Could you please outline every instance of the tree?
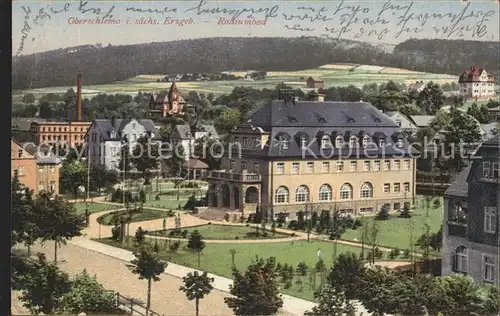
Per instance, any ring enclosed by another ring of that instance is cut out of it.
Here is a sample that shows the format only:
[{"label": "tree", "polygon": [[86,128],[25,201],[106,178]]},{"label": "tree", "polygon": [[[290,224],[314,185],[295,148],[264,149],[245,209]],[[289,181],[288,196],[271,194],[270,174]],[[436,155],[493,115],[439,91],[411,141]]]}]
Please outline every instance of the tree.
[{"label": "tree", "polygon": [[407,117],[415,115],[420,115],[422,114],[422,110],[417,106],[416,106],[413,104],[405,104],[399,106],[398,109],[399,112]]},{"label": "tree", "polygon": [[130,148],[128,143],[125,143],[121,145],[120,158],[118,165],[118,167],[121,172],[125,171],[125,173],[129,172],[132,168],[132,159],[130,153]]},{"label": "tree", "polygon": [[140,280],[146,279],[148,283],[147,288],[147,293],[146,314],[147,316],[151,306],[151,293],[152,281],[156,282],[160,280],[159,275],[163,274],[168,264],[160,258],[157,253],[153,251],[147,246],[143,246],[134,252],[135,259],[132,260],[129,266],[133,273],[138,275]]},{"label": "tree", "polygon": [[27,308],[34,314],[44,313],[45,314],[51,314],[55,312],[58,307],[58,302],[61,296],[70,291],[70,282],[67,274],[60,271],[56,265],[48,263],[43,254],[38,254],[38,261],[31,264],[29,268],[29,274],[23,276],[24,290],[23,288],[21,299],[24,303],[23,305]]},{"label": "tree", "polygon": [[59,302],[59,306],[58,310],[65,314],[77,314],[82,312],[87,314],[116,314],[120,311],[116,307],[114,295],[108,291],[97,281],[96,277],[88,274],[86,270],[84,270],[79,274],[77,274],[71,283],[71,290],[62,296]]},{"label": "tree", "polygon": [[132,154],[131,162],[135,167],[138,171],[142,172],[144,179],[144,184],[147,185],[150,183],[150,171],[154,169],[158,168],[159,149],[159,145],[155,143],[152,143],[150,137],[144,136],[138,139],[135,147]]},{"label": "tree", "polygon": [[277,284],[276,261],[274,257],[271,257],[266,260],[262,258],[257,257],[248,267],[244,274],[233,266],[232,271],[234,281],[230,286],[230,294],[234,297],[227,297],[223,299],[230,309],[231,308],[236,315],[274,315],[283,306],[283,301]]},{"label": "tree", "polygon": [[74,162],[65,161],[62,166],[60,170],[60,188],[62,192],[71,192],[76,199],[78,195],[78,191],[81,186],[86,186],[87,182],[87,170],[85,164],[79,161],[72,161]]},{"label": "tree", "polygon": [[174,178],[170,180],[173,182],[174,186],[174,188],[177,188],[177,201],[181,200],[180,199],[180,190],[181,186],[184,181],[184,179],[182,178]]},{"label": "tree", "polygon": [[480,124],[487,124],[489,121],[489,111],[488,107],[484,104],[483,103],[480,107],[477,103],[473,103],[467,110],[467,114],[471,116],[477,120]]},{"label": "tree", "polygon": [[399,217],[404,218],[411,218],[412,216],[410,209],[410,203],[408,202],[404,202],[403,209],[400,214]]},{"label": "tree", "polygon": [[212,138],[203,137],[195,140],[194,147],[194,157],[208,164],[208,170],[215,170],[220,169],[221,160],[219,155],[218,157],[218,153],[222,154],[222,147],[221,142],[217,140]]},{"label": "tree", "polygon": [[22,102],[25,103],[31,104],[35,102],[36,100],[35,95],[32,93],[28,93],[24,94],[24,95],[22,99]]},{"label": "tree", "polygon": [[17,175],[17,173],[12,180],[11,185],[11,247],[19,243],[24,243],[28,248],[28,257],[30,254],[30,247],[40,235],[39,229],[38,227],[36,214],[33,209],[33,198],[32,200],[33,191],[21,184]]},{"label": "tree", "polygon": [[319,291],[314,294],[315,298],[318,302],[318,305],[314,307],[311,311],[306,311],[304,315],[309,316],[354,316],[356,315],[354,306],[350,302],[346,297],[343,292],[340,292],[337,288],[330,285],[327,285]]},{"label": "tree", "polygon": [[57,251],[59,243],[65,244],[67,240],[82,235],[82,230],[85,226],[85,218],[77,214],[73,204],[65,200],[60,196],[53,197],[52,195],[46,192],[41,192],[35,201],[34,206],[34,212],[37,214],[41,240],[45,241],[49,240],[54,241],[54,262],[57,262]]},{"label": "tree", "polygon": [[137,246],[139,246],[143,245],[146,237],[147,231],[142,229],[142,227],[139,227],[136,232],[135,235],[135,241]]},{"label": "tree", "polygon": [[338,289],[338,291],[343,293],[348,299],[352,299],[356,298],[360,290],[361,278],[364,268],[362,260],[355,254],[351,252],[346,252],[338,255],[328,277],[328,284]]},{"label": "tree", "polygon": [[417,104],[422,110],[422,111],[428,115],[435,115],[444,104],[445,98],[443,92],[437,83],[433,83],[431,80],[417,96]]},{"label": "tree", "polygon": [[379,212],[377,213],[376,218],[378,220],[388,220],[390,216],[389,211],[389,206],[386,204],[384,204]]},{"label": "tree", "polygon": [[235,108],[224,108],[218,116],[215,121],[215,126],[217,130],[220,134],[225,133],[229,131],[240,122],[242,116],[239,110]]},{"label": "tree", "polygon": [[90,164],[90,191],[96,191],[100,194],[102,188],[111,188],[115,184],[119,182],[119,176],[117,172],[112,170],[106,170],[105,166],[101,164]]},{"label": "tree", "polygon": [[[375,248],[376,248],[378,244],[378,240],[380,229],[380,227],[378,223],[374,220],[371,223],[371,224],[368,235],[369,239],[369,245],[370,243],[372,248],[371,253],[374,254],[375,254]],[[375,258],[376,257],[372,256],[372,264],[376,263],[375,262]]]},{"label": "tree", "polygon": [[200,256],[202,251],[205,247],[206,245],[204,241],[202,240],[202,236],[199,232],[198,230],[194,230],[190,235],[190,237],[187,244],[187,248],[196,252],[197,252],[198,256],[198,267],[200,267]]},{"label": "tree", "polygon": [[212,284],[215,280],[209,276],[208,278],[207,271],[200,275],[197,270],[192,273],[188,273],[187,276],[183,277],[184,286],[179,287],[181,291],[185,292],[186,296],[189,300],[195,300],[196,312],[196,316],[200,315],[199,314],[199,300],[202,299],[211,292],[213,288]]}]

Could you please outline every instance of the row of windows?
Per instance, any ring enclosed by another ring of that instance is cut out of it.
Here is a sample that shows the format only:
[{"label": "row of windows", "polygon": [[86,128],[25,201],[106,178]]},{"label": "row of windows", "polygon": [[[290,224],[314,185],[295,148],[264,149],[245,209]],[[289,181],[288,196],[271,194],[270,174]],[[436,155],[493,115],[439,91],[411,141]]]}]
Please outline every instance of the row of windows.
[{"label": "row of windows", "polygon": [[[14,173],[20,176],[24,175],[24,166],[18,166],[14,171]],[[55,167],[51,166],[49,169],[51,173],[55,173]],[[43,168],[39,168],[39,172],[41,173],[45,171],[44,170]]]},{"label": "row of windows", "polygon": [[[63,136],[55,135],[42,135],[42,141],[49,140],[47,141],[54,140],[64,140],[64,141],[68,140],[69,136],[67,135],[61,135]],[[73,138],[75,140],[82,140],[84,139],[84,135],[74,135]]]},{"label": "row of windows", "polygon": [[485,178],[491,178],[496,179],[499,177],[500,163],[498,162],[494,162],[484,161],[482,165],[483,166],[482,177]]},{"label": "row of windows", "polygon": [[[290,203],[290,192],[287,186],[280,186],[275,190],[274,201],[276,203]],[[305,185],[300,185],[295,191],[295,202],[310,202],[310,189]],[[318,201],[331,201],[333,198],[333,188],[328,184],[322,184],[318,191]],[[353,199],[353,186],[349,183],[345,183],[340,186],[340,200],[348,200]],[[359,193],[359,198],[373,198],[373,188],[372,183],[366,182],[361,185]],[[400,193],[400,183],[394,183],[394,193]],[[409,192],[410,188],[410,183],[404,183],[403,185],[405,192]],[[386,188],[384,184],[384,193],[390,193],[390,190],[386,192]],[[398,189],[396,190],[396,185]]]},{"label": "row of windows", "polygon": [[[68,132],[69,128],[69,127],[42,127],[40,128],[41,132]],[[79,130],[80,132],[84,132],[85,131],[84,127],[80,127]],[[76,127],[71,130],[74,132],[78,132],[78,127],[77,129]]]},{"label": "row of windows", "polygon": [[[49,184],[49,190],[50,192],[54,192],[55,191],[55,187],[56,183],[55,181],[50,181]],[[38,187],[38,191],[46,190],[45,189],[45,185],[44,181],[39,181]]]},{"label": "row of windows", "polygon": [[[469,259],[468,249],[464,246],[460,246],[455,249],[453,255],[452,270],[455,272],[464,273],[468,273],[469,267],[468,263]],[[496,280],[496,259],[493,255],[483,254],[482,267],[482,275],[483,281],[490,283],[494,283]]]},{"label": "row of windows", "polygon": [[[362,171],[381,171],[381,160],[366,160],[362,162]],[[393,160],[391,166],[391,160],[383,160],[383,170],[389,171],[390,170],[401,170],[401,160]],[[321,164],[321,173],[330,173],[330,162],[324,160]],[[291,169],[291,174],[300,174],[300,162],[292,162]],[[276,166],[276,174],[285,174],[285,162],[278,162]],[[349,161],[349,171],[354,172],[358,171],[358,161]],[[307,162],[306,164],[305,173],[314,173],[314,162]],[[335,167],[336,171],[340,172],[345,170],[344,161],[337,161]],[[410,170],[411,164],[410,158],[403,160],[403,170]]]}]

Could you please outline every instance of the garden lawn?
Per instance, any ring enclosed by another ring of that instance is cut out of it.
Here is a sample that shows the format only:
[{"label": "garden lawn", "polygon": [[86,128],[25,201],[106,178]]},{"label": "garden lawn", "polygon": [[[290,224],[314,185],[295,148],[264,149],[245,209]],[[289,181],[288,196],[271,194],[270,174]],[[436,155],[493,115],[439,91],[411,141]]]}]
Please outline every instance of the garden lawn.
[{"label": "garden lawn", "polygon": [[[265,258],[275,256],[277,263],[293,265],[295,269],[299,262],[304,261],[309,267],[313,267],[318,260],[317,250],[321,249],[321,255],[327,267],[325,275],[328,274],[333,261],[334,244],[322,241],[314,241],[308,242],[304,240],[289,242],[284,242],[266,243],[257,241],[251,244],[247,243],[207,243],[201,255],[201,264],[198,268],[197,261],[197,254],[185,249],[186,243],[182,242],[179,250],[171,256],[170,260],[167,252],[168,246],[167,241],[158,239],[157,242],[160,249],[160,254],[164,259],[177,264],[209,272],[224,277],[231,278],[232,257],[229,251],[231,249],[236,250],[235,259],[235,266],[241,271],[246,269],[253,259],[257,256]],[[314,290],[311,286],[315,285],[317,289],[321,281],[320,273],[317,273],[315,284],[309,281],[309,276],[302,277],[296,276],[292,282],[292,287],[288,289],[284,289],[282,283],[280,286],[283,293],[312,301],[314,297]],[[95,240],[110,245],[131,250],[133,249],[133,237],[129,237],[124,245],[108,239]],[[350,251],[359,255],[361,248],[337,244],[337,255],[341,253]],[[302,282],[302,292],[299,285],[295,283],[299,278]],[[149,239],[150,243],[154,244],[154,239]]]},{"label": "garden lawn", "polygon": [[[167,211],[147,209],[143,209],[142,211],[138,212],[132,212],[132,218],[131,222],[138,222],[156,219],[163,218],[169,216],[173,216],[173,212],[171,213]],[[116,216],[127,215],[129,211],[125,210],[121,210],[123,211],[118,211],[110,213],[100,216],[97,220],[100,224],[107,225],[113,225],[112,222],[113,217]]]},{"label": "garden lawn", "polygon": [[89,214],[99,212],[105,211],[106,210],[115,209],[119,208],[119,207],[111,205],[98,203],[89,203],[88,205],[85,203],[73,203],[74,206],[78,215],[85,215],[85,211],[88,206],[89,210]]},{"label": "garden lawn", "polygon": [[197,193],[191,189],[181,189],[180,191],[179,200],[177,200],[177,191],[171,191],[167,194],[163,194],[159,195],[159,200],[154,199],[154,194],[151,200],[147,194],[147,199],[145,203],[144,202],[144,207],[149,207],[171,209],[178,209],[180,204],[182,209],[190,197],[194,192],[197,197],[202,196],[202,193]]},{"label": "garden lawn", "polygon": [[[444,215],[442,206],[435,208],[429,208],[428,216],[427,218],[425,209],[414,210],[412,218],[399,218],[397,214],[392,214],[389,220],[375,220],[379,224],[380,230],[378,239],[379,241],[379,246],[383,246],[397,248],[401,250],[410,249],[410,239],[412,238],[413,245],[419,237],[425,233],[425,223],[427,222],[430,227],[430,234],[438,231],[442,224]],[[358,228],[357,230],[348,230],[340,237],[345,240],[354,240],[359,242],[361,239],[362,228]],[[371,221],[373,218],[365,218],[361,221]],[[420,249],[414,249],[418,252]]]},{"label": "garden lawn", "polygon": [[[261,239],[282,238],[291,237],[291,235],[276,232],[274,235],[269,231],[265,231],[269,234],[265,237],[263,237],[262,234],[258,237],[252,236],[247,236],[247,233],[256,232],[256,229],[252,227],[241,226],[231,225],[222,225],[209,224],[203,225],[186,228],[189,233],[193,232],[194,230],[198,230],[203,237],[203,239],[212,240],[235,240],[237,236],[239,240],[240,239]],[[169,231],[170,232],[174,230],[161,230],[157,231],[150,232],[151,235],[164,236],[168,236]]]}]

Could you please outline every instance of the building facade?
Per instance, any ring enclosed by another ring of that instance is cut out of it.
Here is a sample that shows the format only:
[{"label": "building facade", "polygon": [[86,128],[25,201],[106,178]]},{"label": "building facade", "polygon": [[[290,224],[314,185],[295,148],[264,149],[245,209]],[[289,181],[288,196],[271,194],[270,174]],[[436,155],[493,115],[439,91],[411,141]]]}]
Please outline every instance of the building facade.
[{"label": "building facade", "polygon": [[214,140],[219,139],[219,135],[213,125],[200,125],[194,132],[189,125],[181,124],[183,125],[176,125],[173,131],[169,136],[169,141],[173,147],[178,146],[182,147],[182,152],[186,161],[188,161],[194,154],[194,148],[196,140],[204,138],[212,139]]},{"label": "building facade", "polygon": [[92,122],[68,122],[64,121],[58,122],[52,121],[36,121],[31,123],[30,129],[31,135],[31,142],[37,145],[44,144],[53,145],[57,143],[65,143],[72,147],[80,146],[84,144],[85,140],[85,136]]},{"label": "building facade", "polygon": [[269,218],[276,217],[278,213],[285,213],[293,219],[297,212],[306,208],[355,214],[368,214],[378,211],[385,205],[391,210],[401,210],[405,202],[412,203],[415,192],[415,159],[410,157],[407,141],[397,124],[370,104],[362,102],[326,102],[318,95],[314,101],[293,101],[295,97],[276,100],[259,109],[250,116],[248,124],[237,126],[231,133],[230,147],[221,162],[221,170],[209,171],[209,205],[246,212],[254,212],[258,206]]},{"label": "building facade", "polygon": [[185,106],[189,106],[185,100],[182,97],[179,90],[174,81],[168,91],[162,91],[159,93],[152,95],[149,102],[149,115],[153,117],[165,117],[169,115],[176,115],[183,114],[184,108]]},{"label": "building facade", "polygon": [[393,120],[403,131],[410,133],[408,134],[413,134],[417,132],[418,131],[418,127],[408,118],[404,115],[397,111],[389,111],[386,113],[392,121]]},{"label": "building facade", "polygon": [[496,80],[495,76],[491,73],[487,72],[486,69],[480,68],[474,65],[469,69],[464,71],[459,78],[459,95],[465,100],[470,99],[483,100],[487,100],[491,98],[495,98],[496,96],[495,88]]},{"label": "building facade", "polygon": [[131,154],[134,149],[139,138],[146,136],[155,142],[161,140],[159,133],[154,124],[151,120],[147,119],[135,120],[137,119],[119,119],[113,120],[99,119],[93,121],[85,137],[87,144],[87,156],[92,164],[103,164],[107,170],[114,170],[119,171],[118,166],[121,156],[121,152],[122,142],[126,141],[129,147]]},{"label": "building facade", "polygon": [[500,202],[499,183],[500,156],[499,152],[500,136],[497,136],[483,143],[471,158],[472,162],[470,167],[464,170],[461,174],[445,193],[444,206],[443,243],[442,274],[447,275],[458,273],[469,275],[478,282],[500,284],[498,276],[499,268],[499,251],[500,247],[498,206]]},{"label": "building facade", "polygon": [[324,81],[318,78],[310,77],[309,77],[306,82],[306,87],[311,89],[315,89],[324,88]]},{"label": "building facade", "polygon": [[26,150],[22,145],[18,143],[11,139],[11,178],[17,174],[20,182],[25,186],[35,191],[37,190],[37,174],[36,157]]}]

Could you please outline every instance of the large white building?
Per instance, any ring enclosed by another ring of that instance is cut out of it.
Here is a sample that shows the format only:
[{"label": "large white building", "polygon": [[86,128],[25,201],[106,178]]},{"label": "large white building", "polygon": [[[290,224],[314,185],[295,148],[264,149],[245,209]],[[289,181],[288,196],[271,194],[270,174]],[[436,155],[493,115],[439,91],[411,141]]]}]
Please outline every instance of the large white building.
[{"label": "large white building", "polygon": [[160,141],[161,137],[152,120],[146,119],[137,120],[135,119],[98,119],[93,121],[86,135],[86,141],[91,164],[103,164],[107,170],[118,170],[118,165],[121,158],[121,151],[122,141],[127,140],[131,152],[132,152],[139,138],[146,135],[154,141]]},{"label": "large white building", "polygon": [[496,79],[494,75],[488,72],[484,69],[473,66],[469,69],[464,71],[462,75],[459,78],[459,95],[465,100],[469,99],[486,100],[496,97],[495,88]]}]

